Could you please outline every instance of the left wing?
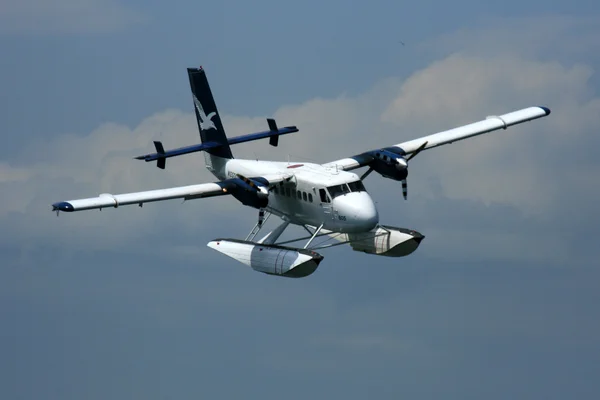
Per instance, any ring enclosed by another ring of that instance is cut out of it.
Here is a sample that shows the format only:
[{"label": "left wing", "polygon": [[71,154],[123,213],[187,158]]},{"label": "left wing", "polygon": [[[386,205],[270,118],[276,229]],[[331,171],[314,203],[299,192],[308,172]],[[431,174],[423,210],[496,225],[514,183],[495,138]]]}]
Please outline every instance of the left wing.
[{"label": "left wing", "polygon": [[[369,151],[347,158],[324,164],[325,166],[336,167],[343,170],[350,170],[366,166],[370,166],[377,171],[381,170],[393,175],[393,171],[405,169],[407,161],[421,151],[425,150],[501,129],[506,129],[510,126],[550,115],[550,108],[534,106],[498,116],[489,116],[484,120],[434,134],[387,147]],[[396,176],[386,176],[390,178],[396,179]],[[397,178],[404,179],[400,173]],[[406,159],[402,156],[411,155]]]}]

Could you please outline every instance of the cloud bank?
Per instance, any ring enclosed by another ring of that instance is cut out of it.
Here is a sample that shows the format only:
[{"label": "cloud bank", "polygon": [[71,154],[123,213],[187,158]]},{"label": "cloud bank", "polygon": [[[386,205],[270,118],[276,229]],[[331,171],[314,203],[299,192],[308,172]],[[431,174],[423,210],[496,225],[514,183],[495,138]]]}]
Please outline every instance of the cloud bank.
[{"label": "cloud bank", "polygon": [[[361,95],[311,99],[301,104],[281,106],[273,115],[280,125],[297,124],[301,132],[282,138],[278,149],[261,142],[234,147],[236,157],[327,162],[373,148],[393,144],[532,105],[548,105],[553,111],[549,117],[422,153],[411,162],[409,177],[409,202],[402,201],[399,184],[373,174],[365,183],[378,202],[383,222],[418,229],[428,236],[426,253],[432,256],[507,258],[531,257],[537,260],[567,261],[576,251],[577,239],[571,236],[574,228],[588,234],[597,232],[593,211],[600,198],[598,187],[592,184],[600,169],[593,150],[600,142],[594,130],[600,123],[600,101],[590,83],[594,69],[585,63],[569,64],[559,60],[541,61],[517,53],[481,57],[468,50],[444,57],[400,81],[392,76]],[[68,231],[66,240],[103,246],[128,245],[142,240],[158,226],[169,226],[182,233],[199,232],[215,220],[254,221],[254,212],[229,199],[223,201],[199,200],[181,205],[176,201],[148,205],[141,210],[134,208],[65,214],[58,221],[48,210],[53,201],[94,196],[102,192],[121,193],[197,183],[215,180],[204,168],[202,156],[191,155],[169,160],[165,172],[131,157],[151,151],[151,140],[161,139],[167,148],[188,144],[199,140],[192,111],[166,110],[145,119],[135,128],[108,123],[85,135],[64,135],[50,142],[36,137],[21,155],[19,165],[0,163],[0,190],[3,195],[2,222],[15,227],[9,236],[26,242]],[[229,136],[265,129],[264,116],[231,116],[221,109]],[[245,235],[236,231],[227,235]]]}]

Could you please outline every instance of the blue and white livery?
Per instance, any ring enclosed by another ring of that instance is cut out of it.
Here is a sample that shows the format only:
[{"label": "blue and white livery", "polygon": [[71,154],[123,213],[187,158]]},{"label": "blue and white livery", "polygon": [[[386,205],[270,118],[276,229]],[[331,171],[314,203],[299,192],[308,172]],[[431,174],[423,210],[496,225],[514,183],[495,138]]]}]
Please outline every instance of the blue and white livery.
[{"label": "blue and white livery", "polygon": [[[144,203],[174,199],[189,200],[217,196],[232,195],[242,204],[258,210],[258,222],[244,240],[225,238],[212,240],[208,246],[260,272],[272,275],[288,277],[304,277],[313,273],[324,257],[315,250],[348,243],[353,250],[378,255],[397,257],[409,255],[417,249],[424,237],[417,231],[380,224],[377,208],[362,182],[373,170],[386,178],[402,182],[403,196],[407,199],[408,162],[422,151],[547,116],[551,113],[547,107],[531,107],[497,116],[491,116],[481,121],[387,147],[370,150],[354,156],[323,164],[264,161],[234,159],[230,145],[266,138],[273,147],[278,145],[279,136],[299,131],[295,126],[279,128],[273,119],[267,119],[269,130],[227,139],[204,69],[200,68],[187,68],[201,140],[201,144],[165,151],[162,142],[153,142],[157,152],[136,157],[147,162],[156,161],[159,168],[165,169],[167,158],[204,151],[206,168],[219,180],[214,182],[164,189],[115,195],[106,193],[97,197],[57,202],[52,205],[53,212],[71,212],[94,209],[113,208],[136,204],[141,207]],[[277,240],[290,224],[304,228],[308,236],[284,242]],[[272,214],[282,220],[280,225],[260,239],[255,239],[266,221]],[[307,239],[302,248],[285,245]],[[351,171],[363,167],[368,169],[360,176]],[[331,243],[314,244],[316,238],[325,238]]]}]

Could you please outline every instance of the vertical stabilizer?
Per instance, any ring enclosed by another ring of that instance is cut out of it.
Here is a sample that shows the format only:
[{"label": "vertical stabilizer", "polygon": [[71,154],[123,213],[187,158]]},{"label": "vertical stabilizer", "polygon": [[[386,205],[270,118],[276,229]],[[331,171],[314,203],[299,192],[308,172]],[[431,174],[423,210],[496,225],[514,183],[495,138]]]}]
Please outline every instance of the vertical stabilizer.
[{"label": "vertical stabilizer", "polygon": [[208,149],[206,153],[220,158],[229,159],[233,158],[232,154],[211,90],[204,70],[201,66],[200,68],[188,68],[187,70],[194,103],[195,112],[202,143],[214,142],[223,145],[212,149]]}]

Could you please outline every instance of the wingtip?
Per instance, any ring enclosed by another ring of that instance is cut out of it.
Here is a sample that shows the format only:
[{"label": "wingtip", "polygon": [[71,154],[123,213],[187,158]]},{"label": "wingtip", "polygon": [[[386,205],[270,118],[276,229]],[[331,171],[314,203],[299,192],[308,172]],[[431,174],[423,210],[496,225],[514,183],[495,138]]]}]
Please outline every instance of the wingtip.
[{"label": "wingtip", "polygon": [[51,210],[53,211],[57,211],[70,212],[74,211],[73,205],[68,202],[59,202],[52,204],[53,209]]},{"label": "wingtip", "polygon": [[539,108],[540,108],[544,111],[546,116],[550,114],[551,112],[551,110],[547,107],[543,106],[539,106]]}]

